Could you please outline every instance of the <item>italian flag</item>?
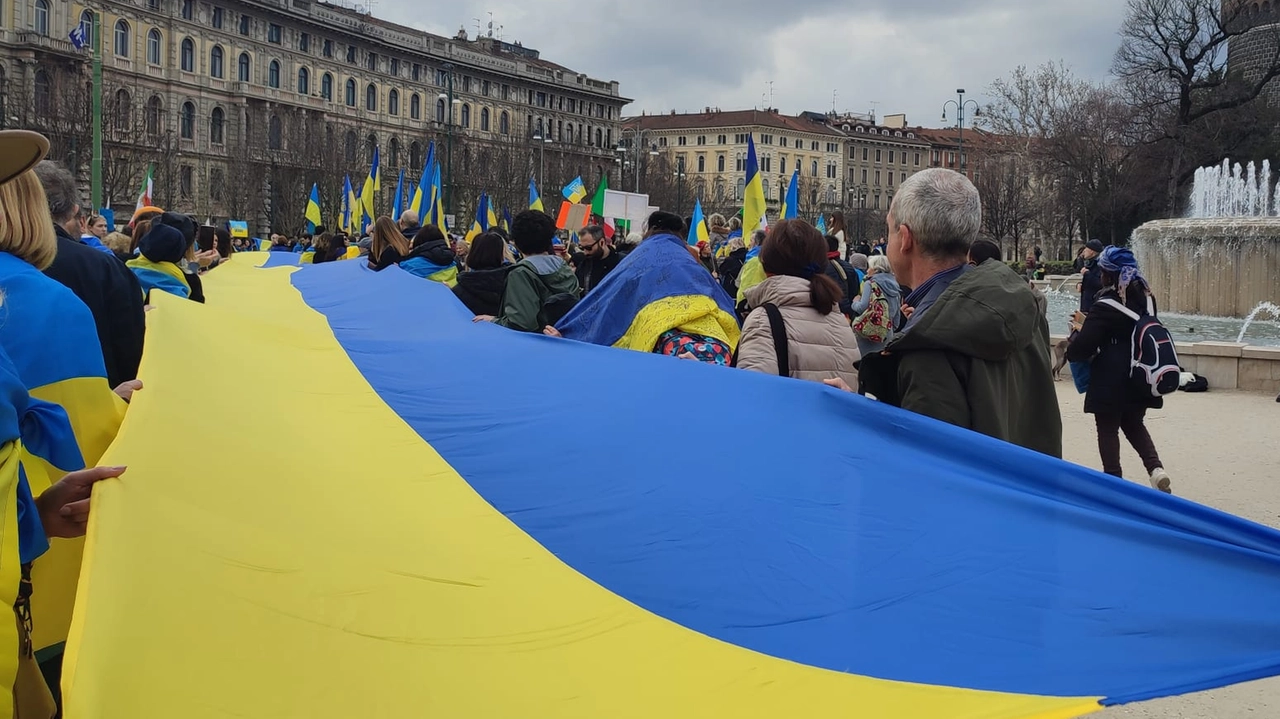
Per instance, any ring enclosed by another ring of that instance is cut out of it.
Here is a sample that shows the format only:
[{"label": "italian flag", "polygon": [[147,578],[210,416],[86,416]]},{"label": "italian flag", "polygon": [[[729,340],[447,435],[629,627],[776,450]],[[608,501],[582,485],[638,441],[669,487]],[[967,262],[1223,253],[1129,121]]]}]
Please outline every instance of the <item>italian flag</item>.
[{"label": "italian flag", "polygon": [[153,166],[149,165],[139,194],[135,211],[149,206],[153,206]]},{"label": "italian flag", "polygon": [[606,238],[611,239],[615,236],[615,227],[613,219],[604,217],[604,210],[605,194],[607,190],[607,175],[602,177],[599,185],[592,201],[592,214],[600,218]]}]

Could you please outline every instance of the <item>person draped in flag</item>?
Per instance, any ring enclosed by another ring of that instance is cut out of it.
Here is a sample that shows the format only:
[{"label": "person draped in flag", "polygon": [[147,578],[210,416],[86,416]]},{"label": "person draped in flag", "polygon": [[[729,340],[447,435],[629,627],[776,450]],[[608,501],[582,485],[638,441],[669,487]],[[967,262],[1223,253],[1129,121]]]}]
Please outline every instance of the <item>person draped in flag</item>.
[{"label": "person draped in flag", "polygon": [[594,344],[694,359],[728,366],[740,334],[732,300],[701,265],[688,245],[684,220],[673,214],[659,211],[650,215],[646,239],[559,323],[544,333]]}]

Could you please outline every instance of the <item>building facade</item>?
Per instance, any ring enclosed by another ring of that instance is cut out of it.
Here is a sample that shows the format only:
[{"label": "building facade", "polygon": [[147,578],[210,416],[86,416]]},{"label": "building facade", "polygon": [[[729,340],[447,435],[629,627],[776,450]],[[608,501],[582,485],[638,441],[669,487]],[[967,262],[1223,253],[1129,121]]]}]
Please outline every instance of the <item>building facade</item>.
[{"label": "building facade", "polygon": [[773,110],[748,110],[730,111],[708,108],[703,113],[648,115],[626,119],[620,151],[624,165],[624,179],[630,184],[638,170],[644,181],[639,186],[659,206],[685,215],[692,211],[694,198],[699,199],[708,213],[735,214],[743,201],[748,136],[753,136],[768,209],[777,215],[794,171],[800,171],[800,216],[813,220],[819,212],[841,210],[842,175],[845,135],[830,125],[801,116],[787,116]]},{"label": "building facade", "polygon": [[[625,103],[617,83],[597,80],[542,59],[536,50],[490,37],[440,37],[384,21],[350,9],[311,0],[104,0],[91,6],[100,13],[99,38],[92,37],[93,13],[78,3],[59,0],[20,0],[0,4],[0,96],[5,124],[44,131],[54,143],[54,155],[88,176],[90,141],[90,49],[100,40],[103,61],[104,195],[116,208],[131,206],[148,166],[153,167],[158,201],[204,219],[247,218],[264,227],[298,227],[312,182],[320,185],[325,218],[335,216],[344,175],[361,184],[376,146],[380,151],[383,186],[379,204],[391,208],[397,172],[404,167],[409,185],[416,184],[432,141],[444,169],[448,208],[462,215],[483,191],[516,208],[532,173],[547,183],[616,171],[615,147]],[[88,31],[88,48],[78,51],[66,37],[82,21]]]}]

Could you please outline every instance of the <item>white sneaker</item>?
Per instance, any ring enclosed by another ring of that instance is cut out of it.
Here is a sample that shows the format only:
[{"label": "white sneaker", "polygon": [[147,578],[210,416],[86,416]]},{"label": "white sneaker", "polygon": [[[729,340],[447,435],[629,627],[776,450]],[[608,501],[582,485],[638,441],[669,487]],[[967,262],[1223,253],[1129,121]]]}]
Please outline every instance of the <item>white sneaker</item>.
[{"label": "white sneaker", "polygon": [[1171,485],[1171,479],[1167,472],[1162,468],[1157,468],[1150,473],[1150,482],[1152,487],[1160,491],[1168,494],[1172,494]]}]

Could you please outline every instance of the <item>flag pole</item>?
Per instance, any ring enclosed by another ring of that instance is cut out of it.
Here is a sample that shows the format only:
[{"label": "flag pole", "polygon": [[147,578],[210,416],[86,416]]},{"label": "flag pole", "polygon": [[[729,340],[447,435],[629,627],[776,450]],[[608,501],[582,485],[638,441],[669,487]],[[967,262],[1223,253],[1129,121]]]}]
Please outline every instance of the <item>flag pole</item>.
[{"label": "flag pole", "polygon": [[93,48],[92,71],[93,90],[92,95],[92,147],[91,170],[91,194],[92,212],[97,214],[103,206],[103,109],[102,105],[103,79],[101,25],[101,12],[91,10],[93,18]]}]

